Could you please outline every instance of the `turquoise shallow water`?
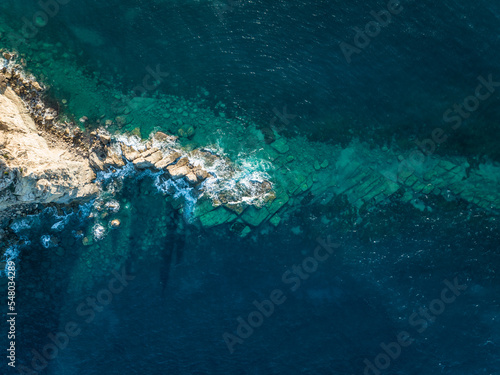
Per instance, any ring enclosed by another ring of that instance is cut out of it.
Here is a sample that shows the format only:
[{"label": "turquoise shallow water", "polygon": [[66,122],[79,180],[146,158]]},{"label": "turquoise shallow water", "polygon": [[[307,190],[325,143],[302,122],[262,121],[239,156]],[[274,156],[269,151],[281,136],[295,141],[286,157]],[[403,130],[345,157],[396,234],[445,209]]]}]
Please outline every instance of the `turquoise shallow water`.
[{"label": "turquoise shallow water", "polygon": [[[130,90],[140,85],[150,69],[160,65],[160,71],[169,74],[157,88],[160,92],[194,98],[201,88],[209,91],[208,103],[213,107],[221,100],[229,113],[249,116],[263,126],[267,126],[275,115],[274,107],[282,113],[284,105],[296,118],[282,125],[287,131],[337,143],[347,142],[355,135],[382,144],[390,142],[405,144],[408,138],[425,136],[438,126],[443,126],[443,114],[447,108],[473,94],[478,76],[498,75],[498,40],[494,37],[498,16],[498,8],[486,0],[477,6],[452,0],[430,5],[407,1],[401,4],[402,9],[380,33],[348,63],[340,47],[341,43],[354,44],[354,28],[363,29],[373,18],[370,12],[383,12],[388,4],[354,2],[349,5],[334,1],[316,4],[279,2],[160,2],[139,1],[102,3],[95,1],[70,2],[59,7],[54,17],[49,17],[45,26],[32,29],[40,9],[36,2],[4,1],[4,17],[12,28],[10,32],[4,32],[4,41],[27,51],[28,59],[36,59],[30,68],[43,74],[53,83],[58,97],[68,99],[71,112],[80,116],[94,110],[94,104],[70,96],[88,89],[60,56],[75,54],[81,69],[97,76],[99,84]],[[488,136],[498,131],[498,95],[494,94],[475,111],[455,134],[451,142],[443,144],[440,152],[474,155],[485,154],[497,158],[496,148]],[[52,42],[51,48],[43,49],[42,42]],[[33,36],[19,42],[15,36]],[[62,77],[68,68],[70,76]],[[154,96],[155,89],[145,95]]]},{"label": "turquoise shallow water", "polygon": [[[186,205],[194,198],[187,189],[159,192],[156,176],[133,174],[109,180],[108,192],[121,207],[46,209],[42,214],[5,224],[22,239],[18,247],[10,249],[18,265],[18,372],[2,365],[0,373],[81,374],[380,374],[497,374],[500,367],[498,352],[498,216],[460,200],[425,197],[426,211],[401,203],[397,194],[384,204],[360,213],[342,199],[326,205],[310,204],[311,196],[295,206],[278,226],[264,224],[243,239],[224,225],[205,230],[191,223],[189,210],[177,213],[176,193]],[[85,1],[61,3],[47,22],[37,21],[38,2],[2,1],[2,47],[12,47],[11,32],[22,32],[25,19],[38,25],[36,35],[17,46],[28,69],[49,86],[47,100],[77,122],[83,116],[90,118],[81,127],[94,128],[113,120],[107,130],[140,134],[145,138],[154,130],[195,132],[194,136],[180,138],[186,148],[218,143],[234,159],[246,160],[272,140],[272,129],[285,137],[302,136],[326,144],[346,144],[356,137],[371,145],[409,149],[443,123],[443,113],[475,92],[479,76],[499,78],[497,29],[500,10],[490,2],[444,1],[438,4],[402,2],[403,11],[348,64],[338,44],[354,42],[354,27],[364,27],[387,3],[296,2],[120,1]],[[471,164],[486,160],[498,161],[498,93],[494,90],[435,153],[467,157]],[[160,100],[161,108],[125,124],[116,119],[118,109],[128,106],[144,90],[143,98]],[[315,266],[306,260],[326,239],[336,244],[329,257]],[[107,230],[101,240],[93,213],[105,222],[119,218],[121,227]],[[397,352],[392,344],[404,330],[412,342]],[[262,131],[262,140],[249,136],[236,136],[253,125]],[[144,78],[156,70],[158,81],[145,90]],[[275,299],[271,314],[266,301]],[[299,265],[310,272],[296,273]]]}]

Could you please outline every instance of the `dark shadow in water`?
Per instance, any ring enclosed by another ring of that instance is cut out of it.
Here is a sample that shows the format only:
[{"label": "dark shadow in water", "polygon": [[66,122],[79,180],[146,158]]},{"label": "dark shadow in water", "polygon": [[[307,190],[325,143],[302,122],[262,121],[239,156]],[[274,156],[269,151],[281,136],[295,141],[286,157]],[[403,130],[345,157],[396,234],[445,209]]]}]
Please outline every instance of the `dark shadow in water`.
[{"label": "dark shadow in water", "polygon": [[164,297],[171,270],[173,261],[176,265],[182,262],[184,246],[185,248],[186,233],[184,228],[182,215],[175,209],[172,209],[172,214],[167,226],[167,235],[163,252],[161,256],[160,281],[162,288],[162,297]]}]

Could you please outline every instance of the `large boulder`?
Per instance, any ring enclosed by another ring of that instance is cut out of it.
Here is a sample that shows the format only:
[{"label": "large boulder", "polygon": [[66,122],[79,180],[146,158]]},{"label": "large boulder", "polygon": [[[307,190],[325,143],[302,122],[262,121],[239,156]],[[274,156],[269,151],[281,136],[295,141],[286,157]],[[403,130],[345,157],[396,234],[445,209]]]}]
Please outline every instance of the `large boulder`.
[{"label": "large boulder", "polygon": [[155,163],[155,167],[158,169],[163,169],[172,164],[178,159],[181,157],[181,153],[174,151],[174,152],[167,154],[164,153],[162,158]]},{"label": "large boulder", "polygon": [[170,175],[173,179],[178,179],[187,176],[191,171],[191,170],[188,157],[183,157],[176,163],[167,167],[167,170]]},{"label": "large boulder", "polygon": [[156,149],[155,148],[152,152],[148,152],[146,156],[141,156],[133,161],[133,164],[137,167],[135,168],[141,169],[154,168],[156,163],[162,160],[163,156],[162,152]]}]

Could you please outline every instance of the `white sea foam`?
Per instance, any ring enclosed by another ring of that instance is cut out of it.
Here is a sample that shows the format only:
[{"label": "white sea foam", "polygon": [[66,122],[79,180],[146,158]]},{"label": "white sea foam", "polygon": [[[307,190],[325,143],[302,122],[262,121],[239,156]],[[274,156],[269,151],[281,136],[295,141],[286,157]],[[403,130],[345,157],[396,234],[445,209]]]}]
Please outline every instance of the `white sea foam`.
[{"label": "white sea foam", "polygon": [[261,191],[256,183],[261,183],[270,179],[270,177],[267,171],[272,168],[272,164],[266,161],[253,156],[244,156],[240,154],[237,163],[233,164],[229,162],[224,158],[217,159],[216,162],[209,166],[205,166],[206,170],[212,175],[203,182],[202,187],[204,194],[213,200],[217,200],[220,195],[229,192],[234,201],[227,203],[244,203],[259,206],[263,201],[266,195],[261,193]]},{"label": "white sea foam", "polygon": [[105,203],[104,207],[110,211],[110,212],[115,213],[119,211],[120,209],[120,205],[118,201],[114,200],[111,200],[106,203]]},{"label": "white sea foam", "polygon": [[43,247],[47,249],[53,245],[51,240],[51,236],[49,235],[42,235],[40,238],[41,243]]},{"label": "white sea foam", "polygon": [[135,173],[135,169],[133,164],[129,161],[124,167],[115,169],[114,171],[110,171],[108,172],[102,171],[97,173],[96,182],[105,182],[109,181],[113,179],[122,179]]},{"label": "white sea foam", "polygon": [[106,235],[106,231],[105,227],[100,224],[96,224],[93,228],[93,236],[95,240],[103,240]]},{"label": "white sea foam", "polygon": [[65,226],[69,223],[70,217],[76,213],[73,210],[68,213],[67,213],[63,210],[61,215],[60,216],[58,210],[54,207],[48,207],[43,210],[42,210],[41,214],[51,216],[57,221],[51,226],[51,230],[57,231],[59,232],[63,230]]},{"label": "white sea foam", "polygon": [[11,228],[16,234],[24,230],[30,229],[31,227],[39,221],[38,217],[35,215],[31,215],[17,220],[10,226]]},{"label": "white sea foam", "polygon": [[146,144],[137,136],[130,136],[123,134],[122,135],[118,135],[113,138],[117,141],[117,142],[133,148],[134,149],[138,151],[144,151],[146,148]]},{"label": "white sea foam", "polygon": [[62,231],[67,223],[68,220],[60,220],[51,226],[51,229],[57,231]]},{"label": "white sea foam", "polygon": [[157,148],[161,150],[165,150],[165,149],[178,151],[182,151],[178,149],[178,143],[172,138],[167,139],[169,140],[164,141],[160,141],[154,138],[151,139],[153,149],[154,148]]},{"label": "white sea foam", "polygon": [[162,176],[157,176],[154,183],[160,193],[173,195],[174,199],[182,198],[184,201],[184,208],[183,210],[186,221],[191,221],[194,210],[195,205],[197,201],[198,197],[193,187],[192,187],[183,179],[173,180],[175,179],[165,179],[160,177]]},{"label": "white sea foam", "polygon": [[3,255],[3,259],[2,260],[6,263],[4,271],[0,271],[0,276],[3,276],[8,274],[8,262],[11,261],[18,263],[17,261],[20,254],[20,247],[17,245],[13,245],[6,249]]},{"label": "white sea foam", "polygon": [[72,212],[71,213],[64,215],[60,215],[54,214],[54,216],[58,221],[52,225],[51,229],[57,231],[62,231],[69,221],[71,216],[75,213]]},{"label": "white sea foam", "polygon": [[[233,201],[228,203],[243,203],[260,206],[266,196],[260,187],[261,183],[269,180],[268,170],[273,167],[272,163],[261,159],[251,154],[239,154],[236,163],[230,161],[224,149],[218,144],[206,146],[200,151],[207,151],[219,157],[213,159],[204,157],[195,151],[187,154],[178,148],[178,143],[170,137],[167,141],[158,141],[154,137],[147,141],[151,142],[152,146],[161,150],[171,152],[175,150],[188,157],[190,164],[202,168],[207,171],[210,175],[200,186],[201,191],[213,201],[217,200],[220,195],[230,196]],[[123,167],[111,172],[98,172],[97,181],[104,183],[136,174],[137,181],[149,176],[153,179],[154,184],[161,193],[174,195],[175,198],[183,197],[185,201],[184,213],[190,218],[199,195],[184,179],[175,180],[164,178],[165,171],[153,171],[147,170],[138,172],[130,161]],[[114,137],[116,143],[121,143],[139,151],[145,151],[147,142],[135,136],[119,135]],[[117,152],[122,152],[117,145]]]},{"label": "white sea foam", "polygon": [[79,211],[77,212],[77,216],[80,220],[80,222],[87,219],[89,216],[93,208],[95,200],[92,200],[92,201],[82,204],[79,207]]},{"label": "white sea foam", "polygon": [[140,180],[146,177],[151,177],[155,182],[158,177],[163,175],[165,172],[162,170],[158,171],[154,171],[147,169],[137,174],[136,180]]},{"label": "white sea foam", "polygon": [[[138,171],[132,163],[126,163],[124,167],[108,172],[101,172],[97,174],[96,180],[101,186],[101,194],[96,200],[80,205],[80,209],[76,212],[72,211],[68,214],[59,215],[57,210],[53,208],[47,208],[42,212],[55,218],[50,230],[58,232],[63,231],[69,222],[70,216],[76,213],[78,220],[83,221],[94,216],[93,237],[97,240],[102,240],[107,234],[107,229],[97,221],[100,210],[105,209],[110,212],[118,212],[120,208],[119,202],[113,198],[115,193],[121,189],[121,183],[125,177],[134,177],[136,181],[147,177],[153,179],[153,184],[161,194],[171,194],[176,199],[182,199],[183,213],[187,221],[191,221],[199,196],[204,195],[215,201],[222,195],[233,204],[244,203],[251,205],[259,205],[263,202],[266,195],[260,185],[265,181],[269,181],[268,171],[273,167],[271,163],[261,159],[252,154],[240,154],[234,164],[227,156],[223,148],[218,145],[211,145],[200,150],[209,152],[217,156],[216,158],[207,158],[196,152],[185,153],[181,150],[182,155],[188,158],[191,164],[202,168],[208,172],[210,176],[197,188],[192,187],[184,178],[173,180],[164,170],[156,171],[150,170]],[[27,231],[40,220],[37,214],[17,220],[11,226],[12,230],[20,235]],[[146,150],[145,142],[136,137],[121,135],[114,138],[118,141],[140,151]],[[177,146],[177,142],[171,139],[165,142],[159,142],[152,138],[153,146],[165,150],[172,150]],[[46,234],[39,239],[44,247],[51,246],[50,234]],[[117,152],[122,152],[116,145]]]}]

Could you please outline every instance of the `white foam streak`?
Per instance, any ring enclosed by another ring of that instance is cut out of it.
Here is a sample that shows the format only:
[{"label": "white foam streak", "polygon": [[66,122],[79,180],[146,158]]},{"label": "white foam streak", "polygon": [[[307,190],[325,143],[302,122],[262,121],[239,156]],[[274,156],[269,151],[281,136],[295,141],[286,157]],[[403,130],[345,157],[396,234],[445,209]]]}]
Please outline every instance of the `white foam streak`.
[{"label": "white foam streak", "polygon": [[191,222],[193,216],[194,208],[198,198],[196,193],[193,187],[190,187],[188,183],[183,179],[173,180],[175,179],[162,179],[159,175],[155,181],[155,185],[160,193],[173,195],[174,200],[175,199],[183,198],[184,202],[184,206],[183,211],[185,218],[188,222]]},{"label": "white foam streak", "polygon": [[40,240],[42,244],[43,247],[47,249],[50,247],[51,247],[52,243],[50,235],[42,235],[40,238]]},{"label": "white foam streak", "polygon": [[111,171],[107,172],[103,171],[97,173],[96,182],[106,182],[111,180],[112,179],[122,179],[135,173],[135,169],[133,163],[129,162],[124,167],[116,169],[115,171]]},{"label": "white foam streak", "polygon": [[272,163],[253,157],[245,157],[239,154],[239,162],[235,165],[231,164],[223,158],[218,159],[212,166],[205,167],[212,176],[205,180],[202,187],[204,194],[213,200],[218,200],[219,195],[231,192],[230,196],[237,198],[229,203],[244,203],[252,205],[260,205],[266,196],[260,193],[255,183],[261,183],[270,179],[267,171],[272,168]]},{"label": "white foam streak", "polygon": [[7,263],[6,264],[3,273],[1,270],[0,272],[0,276],[4,276],[8,275],[8,271],[9,261],[15,261],[17,266],[17,261],[20,254],[20,248],[18,245],[14,245],[7,248],[3,255],[3,259],[2,260]]},{"label": "white foam streak", "polygon": [[24,230],[30,229],[33,225],[37,223],[37,219],[39,219],[34,215],[30,215],[32,216],[27,216],[14,222],[15,223],[11,224],[11,228],[16,234]]}]

